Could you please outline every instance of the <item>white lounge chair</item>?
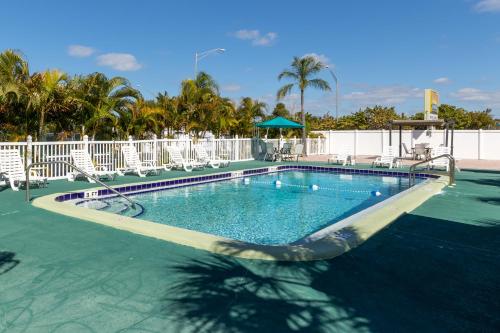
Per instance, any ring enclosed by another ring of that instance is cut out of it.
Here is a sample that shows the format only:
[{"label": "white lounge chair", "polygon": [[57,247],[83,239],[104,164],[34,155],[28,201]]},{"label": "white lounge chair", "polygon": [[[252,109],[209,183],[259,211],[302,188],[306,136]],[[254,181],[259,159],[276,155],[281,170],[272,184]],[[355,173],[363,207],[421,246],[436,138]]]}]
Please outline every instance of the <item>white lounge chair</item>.
[{"label": "white lounge chair", "polygon": [[387,166],[391,169],[392,169],[394,165],[399,166],[398,162],[394,160],[396,160],[396,158],[393,146],[388,146],[384,148],[382,155],[377,157],[372,163],[372,167],[379,166],[384,167],[382,166]]},{"label": "white lounge chair", "polygon": [[[74,165],[89,175],[98,179],[103,179],[114,180],[117,173],[116,171],[108,171],[106,167],[102,166],[97,168],[94,165],[89,153],[85,150],[71,150],[70,154],[72,158]],[[96,183],[93,179],[82,173],[76,170],[74,170],[67,173],[67,177],[68,181],[74,181],[80,176],[86,177],[90,183]],[[96,170],[99,168],[100,170]]]},{"label": "white lounge chair", "polygon": [[[15,149],[2,149],[0,152],[0,173],[5,180],[5,185],[8,181],[13,191],[18,191],[21,184],[26,183],[26,174],[25,167],[20,154],[19,150]],[[30,170],[30,174],[29,179],[30,183],[38,185],[39,187],[46,186],[47,182],[47,178],[39,176],[36,170]]]},{"label": "white lounge chair", "polygon": [[210,167],[214,168],[225,167],[229,166],[230,162],[229,160],[224,160],[217,156],[213,159],[210,158],[205,148],[201,145],[195,145],[194,148],[197,159],[197,161]]},{"label": "white lounge chair", "polygon": [[304,145],[302,144],[297,144],[293,146],[292,145],[291,152],[291,156],[296,158],[297,163],[300,156],[301,158],[303,155]]},{"label": "white lounge chair", "polygon": [[174,146],[168,146],[167,151],[171,160],[171,163],[172,167],[179,169],[183,169],[187,172],[191,172],[194,169],[203,169],[205,165],[194,160],[185,160],[182,156],[178,147]]},{"label": "white lounge chair", "polygon": [[121,151],[123,155],[126,166],[125,168],[119,170],[120,173],[134,173],[141,177],[145,177],[146,175],[153,174],[158,175],[161,170],[170,170],[169,166],[165,165],[161,166],[157,166],[155,161],[147,161],[145,162],[141,161],[138,154],[135,146],[131,145],[125,145],[121,147]]},{"label": "white lounge chair", "polygon": [[[429,167],[434,169],[435,168],[443,168],[447,171],[449,171],[450,164],[448,158],[444,157],[438,159],[429,161]],[[450,147],[440,146],[432,150],[431,154],[431,158],[446,154],[450,154]]]},{"label": "white lounge chair", "polygon": [[348,164],[352,164],[353,157],[351,151],[347,148],[345,147],[337,154],[332,155],[328,160],[328,163],[341,163],[344,167]]}]

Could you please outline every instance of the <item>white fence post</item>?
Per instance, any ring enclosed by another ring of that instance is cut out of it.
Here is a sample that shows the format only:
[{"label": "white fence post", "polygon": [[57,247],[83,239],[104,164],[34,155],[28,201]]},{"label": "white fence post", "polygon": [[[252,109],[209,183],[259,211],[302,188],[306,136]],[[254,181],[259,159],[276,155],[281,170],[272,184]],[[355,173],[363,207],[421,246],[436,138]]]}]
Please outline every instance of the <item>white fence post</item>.
[{"label": "white fence post", "polygon": [[238,135],[235,135],[235,154],[234,158],[237,160],[240,160],[239,137]]},{"label": "white fence post", "polygon": [[157,135],[155,134],[153,134],[153,139],[152,156],[153,162],[151,163],[156,163],[159,165],[161,165],[161,163],[158,163],[158,153],[157,146],[158,148]]},{"label": "white fence post", "polygon": [[216,154],[216,150],[215,137],[213,136],[210,138],[211,142],[211,158],[214,159],[215,159]]},{"label": "white fence post", "polygon": [[26,155],[26,163],[25,167],[26,167],[32,163],[32,147],[33,149],[32,142],[32,137],[33,136],[29,135],[27,137]]},{"label": "white fence post", "polygon": [[83,141],[84,149],[85,151],[90,153],[89,151],[89,147],[88,140],[89,142],[88,138],[88,135],[84,135],[83,137]]}]

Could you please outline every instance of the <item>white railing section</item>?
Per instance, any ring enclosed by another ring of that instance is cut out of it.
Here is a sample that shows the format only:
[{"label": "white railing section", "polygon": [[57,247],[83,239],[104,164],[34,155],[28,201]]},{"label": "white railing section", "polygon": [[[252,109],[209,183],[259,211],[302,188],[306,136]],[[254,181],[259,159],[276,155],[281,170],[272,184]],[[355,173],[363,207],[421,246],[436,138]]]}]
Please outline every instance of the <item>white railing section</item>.
[{"label": "white railing section", "polygon": [[[259,154],[258,139],[245,138],[219,139],[167,139],[133,140],[130,136],[129,140],[121,141],[91,141],[85,135],[83,141],[33,142],[30,136],[26,142],[0,142],[0,149],[19,149],[21,156],[25,156],[26,164],[56,161],[64,161],[68,163],[72,163],[70,152],[75,149],[86,149],[91,156],[95,165],[113,171],[125,167],[125,163],[121,151],[122,145],[134,145],[142,161],[156,162],[158,166],[169,162],[169,157],[167,151],[167,146],[178,146],[185,159],[196,159],[194,145],[203,145],[208,153],[212,158],[216,156],[233,162],[254,160]],[[60,163],[40,166],[35,168],[41,176],[51,179],[61,179],[65,178],[70,169],[67,165]],[[326,138],[315,138],[307,141],[309,155],[326,154]],[[288,139],[281,139],[281,144],[287,141],[294,143],[300,143],[299,138]],[[277,148],[278,139],[268,139],[272,141]]]}]

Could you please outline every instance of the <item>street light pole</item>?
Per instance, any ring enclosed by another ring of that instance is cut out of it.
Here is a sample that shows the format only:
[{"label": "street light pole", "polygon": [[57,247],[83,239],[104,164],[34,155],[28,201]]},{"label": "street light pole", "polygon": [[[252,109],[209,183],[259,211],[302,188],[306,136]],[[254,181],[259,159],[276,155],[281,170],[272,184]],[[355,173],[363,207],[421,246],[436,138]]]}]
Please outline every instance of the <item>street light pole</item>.
[{"label": "street light pole", "polygon": [[333,70],[330,69],[329,66],[324,67],[328,70],[332,76],[335,82],[335,87],[336,95],[335,100],[336,106],[335,105],[336,114],[336,120],[338,120],[338,96],[339,88],[338,90],[339,84],[338,86],[338,81],[337,77],[333,71]]},{"label": "street light pole", "polygon": [[198,61],[206,57],[211,54],[216,53],[224,53],[226,50],[223,48],[216,48],[214,49],[213,49],[198,53],[199,52],[195,52],[195,57],[194,76],[195,80],[198,72]]}]

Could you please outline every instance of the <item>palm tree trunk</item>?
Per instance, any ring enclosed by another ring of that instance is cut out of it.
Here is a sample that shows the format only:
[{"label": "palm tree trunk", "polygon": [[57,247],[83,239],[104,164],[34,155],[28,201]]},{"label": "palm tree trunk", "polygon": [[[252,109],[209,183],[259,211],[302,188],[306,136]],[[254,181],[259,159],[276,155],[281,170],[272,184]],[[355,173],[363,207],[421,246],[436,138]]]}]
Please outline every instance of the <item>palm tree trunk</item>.
[{"label": "palm tree trunk", "polygon": [[44,110],[41,110],[40,114],[39,127],[39,139],[41,140],[45,139],[44,138],[45,114]]},{"label": "palm tree trunk", "polygon": [[304,108],[304,89],[301,89],[301,117],[302,125],[304,126],[302,130],[302,142],[304,146],[304,155],[307,156],[307,152],[306,135],[306,124]]}]

